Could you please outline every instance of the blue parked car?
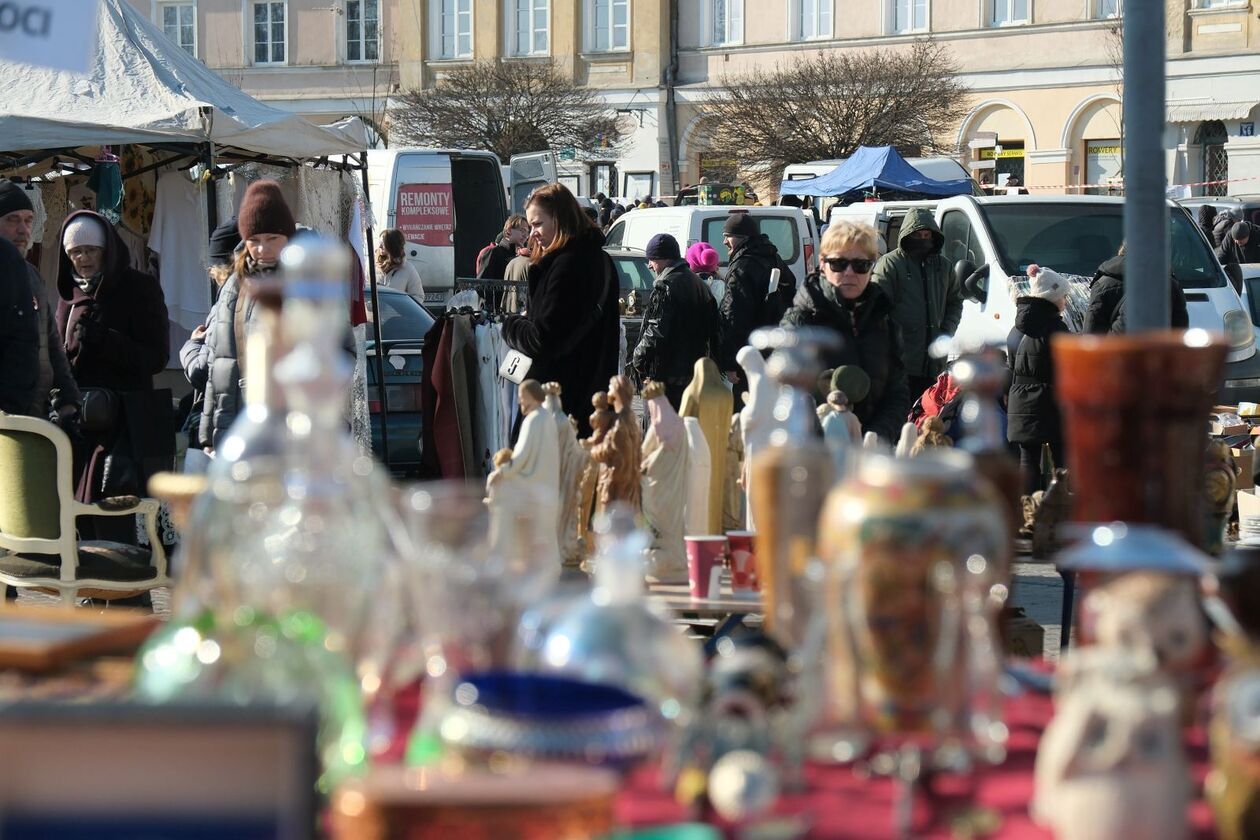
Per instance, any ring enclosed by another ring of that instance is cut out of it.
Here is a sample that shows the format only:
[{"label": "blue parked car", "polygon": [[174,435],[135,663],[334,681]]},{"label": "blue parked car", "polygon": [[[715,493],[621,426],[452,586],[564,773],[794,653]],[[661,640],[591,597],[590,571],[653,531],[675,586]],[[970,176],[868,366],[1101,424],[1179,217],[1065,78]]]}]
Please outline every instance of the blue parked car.
[{"label": "blue parked car", "polygon": [[[378,288],[377,292],[382,315],[380,320],[383,349],[386,401],[383,413],[377,383],[376,347],[373,329],[368,325],[366,346],[368,395],[374,454],[382,460],[381,426],[382,416],[388,425],[390,468],[395,475],[418,476],[420,465],[422,417],[421,406],[422,350],[425,336],[434,325],[435,318],[424,306],[409,295],[394,289]],[[365,296],[370,307],[370,294]]]}]

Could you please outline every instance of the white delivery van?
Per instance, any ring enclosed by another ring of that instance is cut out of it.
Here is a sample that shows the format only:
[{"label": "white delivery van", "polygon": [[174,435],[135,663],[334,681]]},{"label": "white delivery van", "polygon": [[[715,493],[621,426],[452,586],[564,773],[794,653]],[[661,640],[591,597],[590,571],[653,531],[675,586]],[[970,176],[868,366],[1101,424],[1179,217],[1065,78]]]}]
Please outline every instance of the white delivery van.
[{"label": "white delivery van", "polygon": [[[1123,239],[1123,199],[1114,196],[1048,196],[952,197],[933,202],[905,203],[931,205],[945,239],[943,251],[966,295],[958,335],[968,341],[1005,344],[1016,313],[1011,279],[1023,277],[1029,264],[1036,263],[1067,275],[1091,278],[1100,264],[1116,254]],[[1260,363],[1253,327],[1241,300],[1196,224],[1182,207],[1169,200],[1171,270],[1185,291],[1190,325],[1222,335],[1229,345],[1224,386],[1217,396],[1225,403],[1260,400]],[[879,232],[894,238],[908,207],[889,203],[881,216]],[[857,209],[858,205],[832,209],[833,221]]]},{"label": "white delivery van", "polygon": [[790,266],[798,285],[809,274],[817,271],[817,229],[812,215],[798,208],[771,206],[688,205],[677,207],[653,208],[634,210],[623,214],[608,230],[607,241],[608,246],[644,249],[651,237],[659,233],[668,233],[674,236],[684,253],[692,245],[702,240],[712,245],[719,255],[719,263],[722,271],[728,266],[729,256],[722,239],[724,224],[731,211],[747,212],[757,220],[761,230],[777,248],[781,258]]},{"label": "white delivery van", "polygon": [[[419,272],[425,288],[425,304],[440,310],[453,292],[455,277],[474,277],[477,254],[500,234],[509,210],[504,178],[498,158],[492,152],[461,150],[409,149],[389,149],[368,151],[368,181],[375,234],[386,228],[398,228],[406,239],[406,257]],[[532,155],[511,160],[510,187],[514,196],[529,189],[525,177],[536,169],[524,161]]]}]

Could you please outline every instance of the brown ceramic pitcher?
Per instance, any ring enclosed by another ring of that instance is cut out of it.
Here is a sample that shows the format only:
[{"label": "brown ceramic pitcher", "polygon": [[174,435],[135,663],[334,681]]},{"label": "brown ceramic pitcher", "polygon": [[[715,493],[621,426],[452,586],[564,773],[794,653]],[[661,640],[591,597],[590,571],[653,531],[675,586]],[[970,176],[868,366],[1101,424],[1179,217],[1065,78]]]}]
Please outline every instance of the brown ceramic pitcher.
[{"label": "brown ceramic pitcher", "polygon": [[1201,544],[1204,458],[1208,417],[1216,390],[1221,383],[1227,346],[1203,330],[1164,331],[1125,335],[1060,335],[1052,340],[1057,397],[1062,413],[1074,494],[1073,519],[1084,522],[1124,521],[1156,524],[1176,531],[1194,545]]}]

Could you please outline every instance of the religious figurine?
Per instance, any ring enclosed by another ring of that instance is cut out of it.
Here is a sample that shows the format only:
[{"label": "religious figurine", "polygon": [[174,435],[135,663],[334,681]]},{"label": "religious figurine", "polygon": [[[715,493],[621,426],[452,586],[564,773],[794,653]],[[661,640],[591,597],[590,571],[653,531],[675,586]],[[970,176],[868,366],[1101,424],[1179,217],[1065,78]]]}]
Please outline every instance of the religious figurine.
[{"label": "religious figurine", "polygon": [[645,384],[643,395],[651,423],[642,445],[642,500],[644,517],[649,527],[651,539],[647,552],[647,578],[653,582],[676,583],[688,581],[687,560],[684,540],[689,458],[686,430],[681,419],[666,399],[662,383],[650,381]]},{"label": "religious figurine", "polygon": [[1068,470],[1059,467],[1054,472],[1049,485],[1045,491],[1036,491],[1031,498],[1034,509],[1032,516],[1032,558],[1043,558],[1051,556],[1061,548],[1062,542],[1058,536],[1059,526],[1070,519],[1072,498]]},{"label": "religious figurine", "polygon": [[641,432],[639,422],[632,409],[633,390],[629,380],[624,376],[615,376],[610,379],[608,402],[613,415],[612,425],[599,441],[588,449],[593,460],[602,466],[597,487],[596,511],[601,512],[614,502],[624,502],[637,514],[641,509],[641,487],[640,476],[641,454]]},{"label": "religious figurine", "polygon": [[707,357],[696,360],[694,368],[694,378],[684,391],[679,412],[683,417],[697,417],[707,442],[713,442],[710,446],[710,468],[708,518],[708,534],[722,534],[723,493],[726,471],[726,449],[717,443],[725,440],[733,407],[733,397],[730,387],[723,380],[715,362]]},{"label": "religious figurine", "polygon": [[881,441],[877,433],[873,431],[868,431],[864,433],[862,444],[862,448],[867,451],[880,451],[886,447]]},{"label": "religious figurine", "polygon": [[[750,467],[758,452],[768,444],[770,435],[775,426],[774,411],[779,389],[774,381],[766,374],[765,361],[760,352],[750,346],[746,346],[737,353],[737,361],[745,373],[748,389],[744,396],[745,404],[740,411],[744,468],[742,472],[742,481],[746,500],[752,498]],[[746,504],[746,529],[756,531],[751,504]]]},{"label": "religious figurine", "polygon": [[556,426],[559,443],[560,466],[558,536],[562,562],[568,566],[577,566],[585,555],[583,541],[579,526],[580,493],[582,480],[591,458],[577,439],[576,426],[563,410],[560,399],[562,391],[559,383],[549,382],[542,387],[546,396],[543,406],[552,416]]},{"label": "religious figurine", "polygon": [[1203,541],[1203,549],[1213,555],[1219,554],[1223,548],[1225,531],[1233,509],[1235,492],[1240,471],[1229,445],[1223,440],[1211,440],[1208,445],[1204,485],[1206,502]]},{"label": "religious figurine", "polygon": [[1064,663],[1068,673],[1056,696],[1056,713],[1039,743],[1035,769],[1034,820],[1051,829],[1058,840],[1113,840],[1117,838],[1141,838],[1145,840],[1181,840],[1187,836],[1187,812],[1191,791],[1187,764],[1181,748],[1176,693],[1165,676],[1153,671],[1153,661],[1110,648],[1075,649]]},{"label": "religious figurine", "polygon": [[705,438],[698,417],[684,417],[683,421],[686,434],[688,453],[688,467],[687,494],[685,512],[685,533],[689,536],[700,536],[709,534],[708,525],[709,485],[711,473],[711,458],[709,446]]},{"label": "religious figurine", "polygon": [[734,413],[729,420],[729,433],[726,439],[726,452],[721,525],[721,532],[742,529],[745,522],[744,510],[746,499],[742,483],[744,450],[740,413]]},{"label": "religious figurine", "polygon": [[914,423],[908,422],[903,424],[898,441],[895,448],[895,457],[910,457],[919,436],[917,427]]},{"label": "religious figurine", "polygon": [[597,392],[592,397],[593,412],[588,419],[593,432],[587,439],[579,441],[587,455],[587,460],[579,490],[578,522],[580,539],[584,548],[589,555],[594,544],[590,528],[596,501],[596,493],[600,478],[604,469],[603,465],[591,459],[590,454],[593,447],[600,444],[611,429],[614,421],[614,416],[609,406],[608,396],[606,392]]},{"label": "religious figurine", "polygon": [[914,457],[920,454],[926,449],[937,447],[952,447],[954,442],[944,433],[944,425],[940,418],[933,416],[925,420],[920,434],[910,450],[909,456]]},{"label": "religious figurine", "polygon": [[1211,719],[1208,730],[1212,768],[1203,787],[1215,816],[1215,826],[1221,840],[1249,840],[1260,836],[1260,652],[1242,636],[1232,636],[1224,642],[1232,662],[1214,688]]},{"label": "religious figurine", "polygon": [[[536,508],[531,519],[544,525],[534,537],[540,550],[558,562],[560,558],[558,538],[560,467],[559,441],[553,416],[543,408],[544,393],[542,385],[535,380],[526,379],[518,387],[518,401],[524,418],[515,447],[510,451],[501,449],[494,457],[495,468],[487,479],[487,502],[494,512],[503,513],[511,504],[519,503],[522,497]],[[504,522],[497,522],[492,516],[491,546],[503,550],[505,541],[515,538]]]},{"label": "religious figurine", "polygon": [[842,479],[846,474],[849,452],[861,444],[861,425],[855,414],[850,410],[848,398],[842,391],[834,390],[829,393],[826,401],[817,409],[823,432],[823,437],[834,463],[837,480]]}]

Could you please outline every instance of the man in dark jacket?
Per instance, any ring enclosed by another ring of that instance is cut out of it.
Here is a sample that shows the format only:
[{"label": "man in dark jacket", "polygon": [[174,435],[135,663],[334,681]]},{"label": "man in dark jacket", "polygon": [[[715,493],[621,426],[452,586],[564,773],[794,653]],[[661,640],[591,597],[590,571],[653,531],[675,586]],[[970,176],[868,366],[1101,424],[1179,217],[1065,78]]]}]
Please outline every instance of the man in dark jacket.
[{"label": "man in dark jacket", "polygon": [[[1090,283],[1090,298],[1083,325],[1083,332],[1100,334],[1125,332],[1124,257],[1123,245],[1119,254],[1100,265]],[[1171,277],[1170,324],[1173,328],[1184,329],[1190,326],[1185,296],[1178,281]]]},{"label": "man in dark jacket", "polygon": [[17,249],[6,240],[0,240],[0,413],[26,415],[36,390],[39,374],[39,317],[34,308],[23,258]]},{"label": "man in dark jacket", "polygon": [[1229,231],[1229,235],[1224,238],[1217,250],[1217,256],[1224,266],[1232,263],[1245,264],[1260,263],[1260,226],[1244,221],[1240,221],[1233,224]]},{"label": "man in dark jacket", "polygon": [[525,246],[529,230],[525,217],[514,213],[505,221],[502,232],[496,239],[493,245],[478,262],[477,279],[496,280],[504,280],[507,264],[519,254],[520,249]]},{"label": "man in dark jacket", "polygon": [[933,383],[944,366],[943,360],[930,357],[929,347],[938,337],[954,335],[961,320],[963,296],[948,260],[942,254],[944,238],[929,208],[913,208],[904,217],[900,230],[898,247],[881,257],[874,270],[872,280],[884,290],[892,302],[894,315],[902,334],[908,383],[912,399],[916,399]]},{"label": "man in dark jacket", "polygon": [[716,306],[706,285],[692,271],[682,256],[677,240],[669,234],[657,234],[647,243],[646,254],[650,265],[657,276],[643,315],[643,331],[629,365],[639,387],[648,378],[664,384],[667,399],[676,410],[680,407],[683,392],[691,380],[695,361],[712,353],[717,344],[717,317]]},{"label": "man in dark jacket", "polygon": [[1069,331],[1062,315],[1068,292],[1068,281],[1053,271],[1042,269],[1030,279],[1029,294],[1016,300],[1015,324],[1008,336],[1008,361],[1012,375],[1007,400],[1007,440],[1020,447],[1021,470],[1024,481],[1023,493],[1027,495],[1044,488],[1047,477],[1041,474],[1041,447],[1049,443],[1055,466],[1065,466],[1060,414],[1055,398],[1053,361],[1050,347],[1052,335]]},{"label": "man in dark jacket", "polygon": [[[755,218],[745,211],[732,211],[725,222],[723,238],[729,254],[726,289],[719,311],[721,336],[718,363],[740,393],[746,386],[736,360],[737,353],[748,344],[749,335],[756,329],[776,323],[786,309],[796,287],[795,277],[774,246],[760,230]],[[770,288],[771,270],[780,269],[779,284],[776,290]],[[777,309],[768,298],[772,291],[776,292],[776,299],[784,301],[784,305]]]},{"label": "man in dark jacket", "polygon": [[[77,435],[77,423],[81,397],[64,352],[44,282],[34,266],[22,259],[21,263],[29,285],[28,310],[34,313],[38,328],[38,372],[29,400],[22,410],[9,412],[50,419],[73,436]],[[33,205],[25,190],[11,181],[3,180],[0,184],[0,238],[15,246],[20,258],[24,257],[31,243],[34,219]]]}]

